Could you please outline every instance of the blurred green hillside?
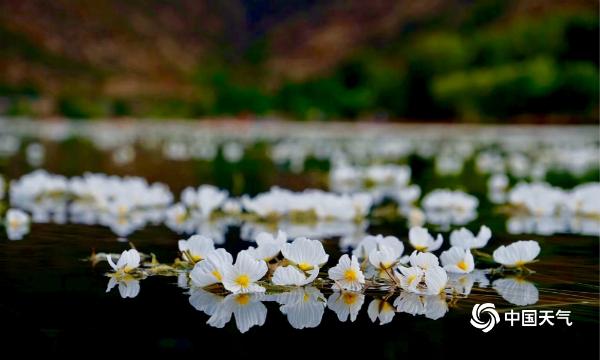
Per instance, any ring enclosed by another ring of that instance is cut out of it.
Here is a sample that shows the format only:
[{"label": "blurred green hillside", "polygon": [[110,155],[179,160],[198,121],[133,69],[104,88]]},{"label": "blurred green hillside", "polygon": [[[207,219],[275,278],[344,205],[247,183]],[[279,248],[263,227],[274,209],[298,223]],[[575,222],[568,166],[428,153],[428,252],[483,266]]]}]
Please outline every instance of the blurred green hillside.
[{"label": "blurred green hillside", "polygon": [[0,113],[16,116],[63,116],[77,118],[124,116],[166,118],[216,116],[282,116],[305,120],[374,118],[394,120],[507,121],[551,121],[556,118],[580,122],[597,122],[599,89],[598,3],[589,1],[480,0],[476,1],[374,1],[322,2],[303,0],[280,2],[266,0],[209,2],[185,0],[169,1],[136,1],[26,2],[2,1],[0,10]]}]

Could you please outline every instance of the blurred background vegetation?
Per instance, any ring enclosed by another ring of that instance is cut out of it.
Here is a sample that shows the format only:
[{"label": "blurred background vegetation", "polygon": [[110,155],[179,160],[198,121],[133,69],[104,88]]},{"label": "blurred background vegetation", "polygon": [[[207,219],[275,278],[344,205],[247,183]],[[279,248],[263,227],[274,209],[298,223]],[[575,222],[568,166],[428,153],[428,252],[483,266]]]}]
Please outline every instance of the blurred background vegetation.
[{"label": "blurred background vegetation", "polygon": [[360,1],[272,0],[220,1],[175,0],[1,1],[0,6],[0,114],[16,116],[91,118],[102,117],[197,118],[211,116],[279,116],[301,120],[354,119],[376,119],[380,121],[431,120],[487,122],[597,122],[599,89],[599,44],[598,5],[597,1],[481,0]]}]

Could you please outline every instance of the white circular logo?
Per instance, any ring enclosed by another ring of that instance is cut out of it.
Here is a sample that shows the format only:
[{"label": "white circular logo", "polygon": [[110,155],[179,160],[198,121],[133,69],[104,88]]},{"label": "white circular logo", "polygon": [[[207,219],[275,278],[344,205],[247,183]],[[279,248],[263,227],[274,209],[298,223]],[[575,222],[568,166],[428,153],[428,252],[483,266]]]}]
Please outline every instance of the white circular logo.
[{"label": "white circular logo", "polygon": [[[491,303],[486,303],[482,304],[477,304],[473,307],[472,312],[472,317],[470,323],[476,328],[481,330],[486,333],[490,331],[500,320],[500,317],[498,313],[495,309],[495,305]],[[481,316],[487,314],[488,318],[486,322],[482,321]]]}]

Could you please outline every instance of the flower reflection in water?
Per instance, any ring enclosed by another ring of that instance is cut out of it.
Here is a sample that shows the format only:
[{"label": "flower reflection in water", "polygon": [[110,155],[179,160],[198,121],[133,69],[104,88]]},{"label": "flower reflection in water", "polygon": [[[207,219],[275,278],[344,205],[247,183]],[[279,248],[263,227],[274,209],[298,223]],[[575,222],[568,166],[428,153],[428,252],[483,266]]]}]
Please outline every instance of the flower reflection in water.
[{"label": "flower reflection in water", "polygon": [[463,274],[453,273],[449,274],[449,279],[448,284],[453,291],[458,294],[463,295],[469,295],[471,292],[473,287],[477,282],[480,288],[487,288],[489,285],[489,281],[486,275],[486,271],[477,269],[472,272],[467,274]]},{"label": "flower reflection in water", "polygon": [[493,287],[504,299],[512,304],[520,306],[532,305],[538,302],[539,298],[539,292],[535,285],[521,277],[512,277],[508,278],[498,279],[493,282]]},{"label": "flower reflection in water", "polygon": [[[222,328],[234,317],[236,326],[240,332],[245,332],[254,326],[260,326],[265,323],[267,308],[263,303],[269,301],[278,303],[281,313],[285,315],[291,326],[296,329],[315,328],[321,323],[326,307],[335,313],[339,321],[355,321],[367,297],[371,297],[367,310],[367,314],[371,321],[383,325],[392,322],[397,312],[415,316],[419,315],[432,320],[437,320],[445,316],[450,308],[450,304],[471,292],[475,283],[481,288],[487,287],[489,282],[484,271],[477,270],[469,274],[451,274],[450,279],[450,290],[460,297],[443,293],[436,295],[422,295],[402,290],[392,303],[390,296],[371,295],[349,291],[334,291],[327,299],[319,289],[313,286],[299,287],[287,292],[271,294],[232,294],[224,296],[199,288],[193,288],[190,293],[189,303],[197,310],[209,315],[207,323],[212,326]],[[534,284],[518,276],[494,280],[493,288],[509,303],[519,306],[531,305],[538,302],[538,291]]]},{"label": "flower reflection in water", "polygon": [[321,322],[326,305],[326,301],[322,293],[316,288],[311,286],[296,288],[290,292],[280,295],[280,303],[282,304],[280,308],[281,312],[286,315],[291,326],[297,329],[310,328],[317,327]]},{"label": "flower reflection in water", "polygon": [[390,304],[387,300],[375,298],[371,302],[368,307],[368,315],[372,322],[376,322],[378,318],[381,326],[392,321],[395,314],[395,310],[392,304]]},{"label": "flower reflection in water", "polygon": [[261,326],[265,323],[267,312],[267,308],[261,301],[263,295],[255,293],[243,293],[239,294],[230,294],[221,300],[211,298],[212,300],[221,301],[215,306],[215,310],[207,322],[212,327],[222,328],[231,320],[232,314],[235,318],[236,325],[239,331],[243,333],[248,331],[252,326]]},{"label": "flower reflection in water", "polygon": [[408,292],[402,292],[395,300],[393,304],[396,308],[396,312],[404,312],[414,316],[419,315],[423,315],[430,319],[436,320],[444,316],[448,310],[448,306],[445,295],[442,294],[438,295],[420,295]]},{"label": "flower reflection in water", "polygon": [[353,323],[355,321],[360,310],[364,302],[365,295],[361,293],[350,291],[341,291],[339,292],[335,292],[330,295],[327,302],[328,307],[337,314],[339,320],[343,322],[347,321],[348,316]]},{"label": "flower reflection in water", "polygon": [[111,277],[108,283],[107,287],[106,292],[110,292],[117,284],[118,286],[119,292],[122,298],[135,298],[139,294],[140,290],[140,281],[131,277],[126,276],[122,278]]}]

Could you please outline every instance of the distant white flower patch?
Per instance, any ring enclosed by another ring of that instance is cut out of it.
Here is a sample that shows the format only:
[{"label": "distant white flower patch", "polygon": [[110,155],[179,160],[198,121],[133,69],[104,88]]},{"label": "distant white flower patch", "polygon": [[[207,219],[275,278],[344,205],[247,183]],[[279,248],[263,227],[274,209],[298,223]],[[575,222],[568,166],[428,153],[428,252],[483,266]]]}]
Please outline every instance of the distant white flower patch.
[{"label": "distant white flower patch", "polygon": [[18,240],[22,239],[25,235],[29,233],[30,229],[30,216],[26,213],[18,209],[9,209],[6,213],[4,223],[6,230],[7,235],[10,240]]}]

